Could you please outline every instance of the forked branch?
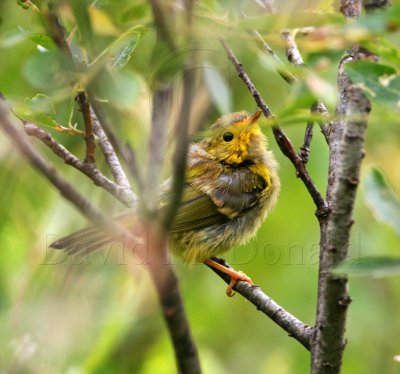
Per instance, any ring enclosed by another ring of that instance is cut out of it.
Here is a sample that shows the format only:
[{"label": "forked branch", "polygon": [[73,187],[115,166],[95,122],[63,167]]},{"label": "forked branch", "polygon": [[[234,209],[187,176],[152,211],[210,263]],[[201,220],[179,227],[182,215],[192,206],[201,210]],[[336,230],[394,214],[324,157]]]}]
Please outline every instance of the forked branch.
[{"label": "forked branch", "polygon": [[[283,154],[291,161],[295,168],[298,176],[300,177],[310,194],[317,208],[316,214],[318,218],[326,215],[329,209],[327,204],[314,183],[300,157],[299,157],[290,140],[278,125],[274,125],[272,129],[276,140]],[[257,104],[267,118],[275,118],[275,117],[250,78],[242,65],[224,39],[219,39],[229,59],[232,63],[237,71],[239,76],[243,81],[252,95]]]}]

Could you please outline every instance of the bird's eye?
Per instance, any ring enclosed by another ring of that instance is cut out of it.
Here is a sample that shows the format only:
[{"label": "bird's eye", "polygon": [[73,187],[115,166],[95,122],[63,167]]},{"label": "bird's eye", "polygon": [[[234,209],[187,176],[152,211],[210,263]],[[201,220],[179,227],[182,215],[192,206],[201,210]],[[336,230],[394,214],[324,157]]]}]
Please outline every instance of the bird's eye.
[{"label": "bird's eye", "polygon": [[227,132],[223,134],[223,139],[225,142],[229,142],[233,140],[234,136],[233,133],[229,132]]}]

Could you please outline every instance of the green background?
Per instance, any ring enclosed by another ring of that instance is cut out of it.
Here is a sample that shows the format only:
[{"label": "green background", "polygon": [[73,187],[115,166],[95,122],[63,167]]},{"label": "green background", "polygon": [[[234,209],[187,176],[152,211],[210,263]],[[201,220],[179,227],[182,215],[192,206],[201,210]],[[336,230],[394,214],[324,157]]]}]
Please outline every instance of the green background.
[{"label": "green background", "polygon": [[[67,259],[47,248],[49,242],[85,225],[85,220],[39,175],[26,163],[4,134],[0,133],[0,365],[0,371],[23,373],[171,373],[176,371],[172,348],[158,308],[156,296],[146,271],[128,255],[122,259],[120,251],[93,255],[86,259]],[[186,268],[175,257],[172,264],[178,275],[186,308],[205,373],[304,373],[309,371],[309,353],[300,345],[239,295],[229,299],[225,295],[225,284],[203,265]],[[282,190],[278,204],[254,239],[248,245],[237,248],[226,256],[227,261],[237,269],[244,271],[272,298],[305,323],[313,324],[316,306],[318,248],[319,234],[312,201],[288,160],[279,151],[269,128],[264,126],[265,133],[279,162]],[[102,95],[110,100],[104,107],[109,111],[115,130],[135,147],[140,165],[144,164],[150,122],[151,90],[158,85],[159,76],[171,81],[176,91],[173,101],[179,101],[180,73],[179,59],[186,57],[185,49],[170,59],[157,38],[149,6],[143,1],[98,1],[96,5],[97,13],[91,13],[95,39],[94,48],[99,51],[132,26],[146,25],[128,63],[116,72],[98,76],[104,79]],[[195,9],[194,33],[199,51],[197,98],[202,97],[211,105],[201,124],[206,127],[225,111],[257,110],[253,100],[227,60],[216,38],[222,33],[228,40],[274,113],[282,113],[303,92],[286,84],[249,38],[238,18],[237,9],[248,6],[247,2],[202,1]],[[343,373],[400,373],[400,363],[393,358],[399,354],[400,276],[375,278],[350,276],[349,291],[353,301],[349,307]],[[40,19],[32,10],[24,10],[13,1],[4,1],[0,6],[2,21],[0,25],[0,90],[15,107],[40,92],[54,100],[57,123],[67,125],[70,88],[58,71],[57,56],[39,51],[36,44],[26,35],[44,32]],[[362,172],[363,178],[371,166],[377,166],[384,171],[395,192],[400,193],[400,136],[398,114],[390,107],[377,103],[371,113]],[[365,204],[362,184],[357,199],[349,255],[356,261],[361,256],[399,255],[399,238],[394,229],[376,221],[372,212]],[[335,37],[343,42],[343,48],[333,49],[327,42],[316,51],[305,45],[304,57],[312,72],[327,84],[323,99],[333,111],[337,64],[348,41],[342,34]],[[126,211],[124,207],[53,155],[36,139],[31,140],[79,190],[111,216]],[[278,30],[296,23],[313,24],[307,4],[303,15],[295,2],[286,2],[282,15],[267,19],[257,15],[253,8],[254,25],[266,33],[271,28]],[[328,148],[317,126],[314,133],[308,170],[321,191],[325,191],[328,157]],[[83,157],[84,145],[79,137],[71,137],[46,129],[78,156]],[[298,149],[301,144],[305,126],[302,120],[283,127]],[[330,13],[326,16],[315,16],[315,22],[341,28],[340,18]],[[72,10],[64,4],[60,12],[68,28],[74,23]],[[284,60],[284,52],[276,34],[271,33],[269,41]],[[382,36],[395,43],[399,33],[395,31]],[[317,2],[321,10],[330,10],[330,1]],[[204,82],[207,69],[211,70],[211,83],[207,86]],[[176,40],[184,46],[183,36],[178,31]],[[81,127],[79,113],[74,113],[74,119]],[[170,168],[167,160],[164,173],[168,177]]]}]

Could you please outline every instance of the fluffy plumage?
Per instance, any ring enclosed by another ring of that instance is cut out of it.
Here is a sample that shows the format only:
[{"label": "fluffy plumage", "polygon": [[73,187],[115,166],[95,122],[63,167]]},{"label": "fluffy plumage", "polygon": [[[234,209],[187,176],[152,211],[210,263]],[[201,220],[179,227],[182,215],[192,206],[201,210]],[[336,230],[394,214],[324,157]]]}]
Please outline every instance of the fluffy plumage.
[{"label": "fluffy plumage", "polygon": [[[170,230],[170,248],[186,263],[202,262],[211,257],[219,255],[238,245],[243,244],[253,236],[276,203],[280,188],[280,182],[276,172],[277,164],[271,152],[267,150],[267,140],[256,123],[260,113],[250,115],[246,112],[238,112],[221,117],[210,128],[205,139],[191,145],[189,150],[184,192],[179,209]],[[64,249],[70,253],[90,252],[107,244],[113,240],[105,233],[93,228],[88,228],[68,236],[52,244],[52,247]],[[132,214],[116,218],[122,225],[131,230],[135,229],[136,217]],[[161,209],[168,201],[171,191],[171,181],[167,180],[163,185],[160,200]]]}]

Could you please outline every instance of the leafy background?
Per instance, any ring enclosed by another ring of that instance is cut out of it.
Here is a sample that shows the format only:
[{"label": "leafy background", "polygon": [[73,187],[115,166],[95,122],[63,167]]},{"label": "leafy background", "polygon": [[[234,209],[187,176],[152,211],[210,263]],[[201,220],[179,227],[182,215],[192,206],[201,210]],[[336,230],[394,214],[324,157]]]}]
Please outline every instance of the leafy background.
[{"label": "leafy background", "polygon": [[[344,49],[355,42],[360,42],[382,57],[378,63],[369,61],[349,66],[348,72],[354,81],[362,84],[374,103],[369,125],[361,189],[357,199],[349,262],[351,304],[347,326],[348,343],[344,359],[343,373],[398,373],[400,369],[399,322],[400,306],[399,249],[400,195],[399,66],[399,6],[395,0],[389,13],[362,17],[358,22],[345,26],[328,0],[315,3],[290,1],[280,2],[281,14],[272,16],[261,15],[256,5],[249,2],[205,0],[196,5],[194,30],[200,57],[197,101],[211,104],[201,123],[209,126],[220,114],[237,110],[256,110],[255,104],[227,61],[217,40],[219,34],[225,35],[292,140],[299,147],[305,130],[301,115],[316,94],[334,111],[337,66]],[[53,239],[85,225],[83,218],[28,166],[4,136],[0,134],[0,345],[0,371],[23,373],[107,373],[111,372],[170,373],[175,371],[173,354],[147,273],[130,257],[121,258],[121,251],[99,254],[86,259],[66,259],[59,253],[53,253],[45,246]],[[134,146],[141,164],[145,161],[146,140],[149,133],[151,94],[161,76],[171,80],[179,92],[181,63],[186,54],[184,36],[177,31],[176,38],[183,47],[172,58],[162,43],[158,41],[149,6],[145,1],[99,1],[89,9],[83,1],[61,2],[60,13],[69,31],[79,22],[80,35],[73,41],[90,47],[92,56],[98,57],[87,78],[98,82],[99,99],[107,98],[106,108],[117,132]],[[225,285],[201,264],[186,268],[173,259],[205,373],[299,373],[308,371],[310,354],[238,295],[230,299],[224,296]],[[313,324],[315,313],[319,232],[312,202],[289,163],[279,152],[266,123],[265,132],[280,164],[282,191],[278,206],[251,243],[236,249],[225,257],[232,265],[244,271],[276,301],[308,324]],[[83,157],[84,148],[80,136],[68,136],[55,130],[54,124],[81,126],[79,114],[74,110],[73,91],[58,52],[46,36],[38,15],[32,9],[24,10],[14,0],[0,3],[0,89],[17,113],[42,125],[73,152]],[[320,37],[299,37],[298,41],[308,68],[295,72],[303,78],[301,84],[290,87],[277,75],[270,59],[261,54],[245,32],[245,27],[256,27],[285,61],[282,45],[274,30],[311,25],[320,27]],[[123,208],[75,171],[53,159],[58,169],[84,193],[111,215],[121,212]],[[321,190],[325,190],[328,155],[324,139],[316,128],[312,144],[309,170]],[[33,140],[48,157],[53,158],[49,151]],[[245,11],[250,17],[242,20],[239,10]],[[89,18],[93,30],[82,27]]]}]

